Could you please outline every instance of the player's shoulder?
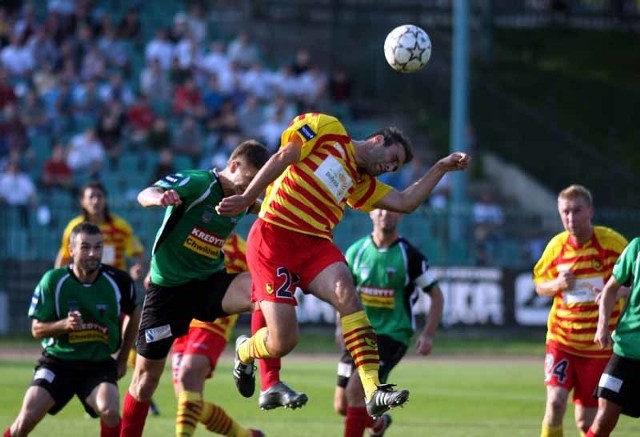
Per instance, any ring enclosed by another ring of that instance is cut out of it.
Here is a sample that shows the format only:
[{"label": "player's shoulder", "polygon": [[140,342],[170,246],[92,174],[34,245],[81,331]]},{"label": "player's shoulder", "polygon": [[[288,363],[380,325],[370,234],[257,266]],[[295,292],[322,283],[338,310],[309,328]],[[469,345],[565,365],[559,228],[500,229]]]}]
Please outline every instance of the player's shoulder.
[{"label": "player's shoulder", "polygon": [[415,253],[419,255],[425,257],[422,253],[417,247],[404,237],[400,236],[402,237],[399,237],[396,244],[404,248],[407,252],[411,253]]},{"label": "player's shoulder", "polygon": [[56,283],[66,276],[70,275],[69,271],[68,266],[64,266],[57,268],[53,268],[45,272],[42,277],[40,283]]},{"label": "player's shoulder", "polygon": [[112,266],[103,264],[101,268],[102,273],[110,278],[115,281],[118,285],[123,286],[129,287],[133,282],[131,276],[125,271]]},{"label": "player's shoulder", "polygon": [[112,224],[117,227],[120,228],[131,229],[131,226],[129,222],[121,216],[117,214],[113,213],[111,213]]},{"label": "player's shoulder", "polygon": [[625,245],[629,242],[623,235],[613,229],[609,227],[603,226],[594,226],[594,232],[596,236],[601,243],[605,243],[609,242],[613,244],[620,244]]},{"label": "player's shoulder", "polygon": [[352,253],[357,251],[361,248],[366,245],[368,245],[371,240],[371,236],[367,234],[367,236],[362,237],[357,240],[350,245],[347,249],[347,253]]}]

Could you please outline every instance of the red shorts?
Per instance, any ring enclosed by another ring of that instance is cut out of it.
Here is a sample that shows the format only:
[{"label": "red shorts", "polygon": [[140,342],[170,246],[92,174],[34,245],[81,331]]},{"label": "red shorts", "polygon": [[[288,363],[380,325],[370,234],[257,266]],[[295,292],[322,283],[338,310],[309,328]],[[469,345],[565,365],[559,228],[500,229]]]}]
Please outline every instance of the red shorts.
[{"label": "red shorts", "polygon": [[209,358],[211,370],[206,378],[211,378],[217,364],[218,359],[224,350],[227,343],[224,337],[205,328],[190,328],[188,334],[177,338],[173,343],[172,356],[172,375],[174,383],[177,381],[178,373],[180,365],[183,355],[187,354],[198,355],[203,355]]},{"label": "red shorts", "polygon": [[259,302],[264,300],[293,305],[297,304],[294,294],[297,287],[305,290],[315,277],[328,266],[337,262],[346,262],[343,254],[330,240],[320,237],[295,232],[266,222],[260,219],[254,222],[247,239],[247,247],[246,256],[252,281],[252,300]]},{"label": "red shorts", "polygon": [[546,350],[545,367],[545,385],[563,387],[569,391],[573,389],[573,402],[587,408],[594,408],[598,406],[598,402],[594,395],[599,380],[609,360],[608,358],[596,358],[579,356],[563,351],[552,345],[547,344]]}]

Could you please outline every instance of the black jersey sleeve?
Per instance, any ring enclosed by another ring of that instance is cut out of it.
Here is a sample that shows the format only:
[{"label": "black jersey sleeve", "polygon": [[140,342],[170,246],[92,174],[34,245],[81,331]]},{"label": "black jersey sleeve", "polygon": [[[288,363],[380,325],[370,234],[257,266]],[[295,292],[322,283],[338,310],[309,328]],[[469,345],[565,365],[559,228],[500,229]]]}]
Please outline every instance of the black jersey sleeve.
[{"label": "black jersey sleeve", "polygon": [[137,305],[137,291],[134,282],[129,274],[122,270],[109,266],[103,266],[104,272],[112,278],[117,285],[120,292],[121,299],[120,304],[122,313],[129,315],[133,313]]},{"label": "black jersey sleeve", "polygon": [[407,257],[407,269],[410,281],[412,283],[419,288],[428,293],[437,283],[436,279],[429,271],[429,261],[419,250],[405,239],[401,238],[401,243],[404,247]]}]

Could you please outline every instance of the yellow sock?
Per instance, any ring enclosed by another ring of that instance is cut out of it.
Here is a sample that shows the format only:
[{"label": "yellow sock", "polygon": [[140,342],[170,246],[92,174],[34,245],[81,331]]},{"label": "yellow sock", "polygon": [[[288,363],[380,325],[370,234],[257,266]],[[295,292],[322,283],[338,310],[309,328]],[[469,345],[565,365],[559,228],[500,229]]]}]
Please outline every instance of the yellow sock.
[{"label": "yellow sock", "polygon": [[202,398],[200,393],[187,391],[185,390],[178,395],[178,403],[176,419],[176,437],[190,437],[194,434],[202,409]]},{"label": "yellow sock", "polygon": [[562,425],[555,427],[550,426],[543,423],[541,432],[540,437],[563,437],[563,429]]},{"label": "yellow sock", "polygon": [[251,437],[251,432],[242,426],[226,413],[224,409],[212,403],[204,402],[201,412],[199,420],[209,431],[219,434],[231,437]]},{"label": "yellow sock", "polygon": [[239,346],[238,351],[238,355],[240,360],[245,363],[252,363],[257,358],[274,358],[268,351],[266,347],[266,337],[268,332],[266,326],[257,331],[250,339]]},{"label": "yellow sock", "polygon": [[137,353],[135,348],[131,348],[128,354],[127,364],[129,369],[135,369],[135,366]]},{"label": "yellow sock", "polygon": [[580,434],[580,437],[586,437],[586,433],[581,430],[579,430]]},{"label": "yellow sock", "polygon": [[346,347],[354,361],[365,392],[365,398],[369,399],[380,383],[378,376],[379,366],[379,356],[377,344],[377,338],[364,311],[361,311],[342,317],[341,322],[343,336]]}]

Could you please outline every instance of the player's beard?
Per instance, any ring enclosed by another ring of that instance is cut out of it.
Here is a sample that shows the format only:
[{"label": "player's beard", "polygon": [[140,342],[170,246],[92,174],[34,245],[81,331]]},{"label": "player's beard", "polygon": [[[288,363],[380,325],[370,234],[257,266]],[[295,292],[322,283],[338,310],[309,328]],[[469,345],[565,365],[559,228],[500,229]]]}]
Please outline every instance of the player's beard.
[{"label": "player's beard", "polygon": [[80,265],[80,269],[81,267],[85,272],[86,273],[92,273],[98,270],[98,269],[100,265],[100,259],[98,258],[87,258],[87,259],[83,261]]}]

